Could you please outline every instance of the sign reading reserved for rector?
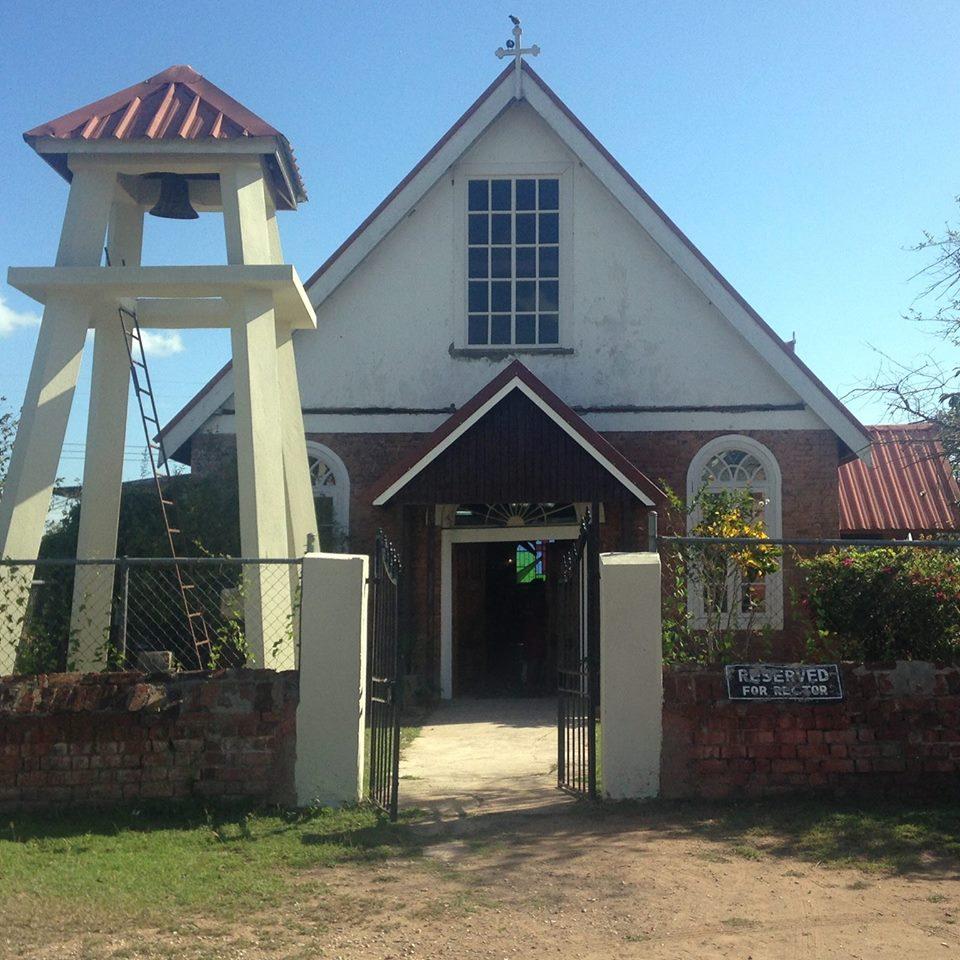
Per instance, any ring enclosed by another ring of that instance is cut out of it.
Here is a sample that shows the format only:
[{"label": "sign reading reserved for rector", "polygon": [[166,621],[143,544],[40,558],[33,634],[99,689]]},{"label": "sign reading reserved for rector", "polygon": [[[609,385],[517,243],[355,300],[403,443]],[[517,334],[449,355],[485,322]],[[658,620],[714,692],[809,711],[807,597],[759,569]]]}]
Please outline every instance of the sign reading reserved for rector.
[{"label": "sign reading reserved for rector", "polygon": [[732,664],[725,667],[728,698],[732,700],[783,700],[806,701],[834,701],[843,699],[840,671],[837,664],[816,665],[759,663],[761,664]]}]

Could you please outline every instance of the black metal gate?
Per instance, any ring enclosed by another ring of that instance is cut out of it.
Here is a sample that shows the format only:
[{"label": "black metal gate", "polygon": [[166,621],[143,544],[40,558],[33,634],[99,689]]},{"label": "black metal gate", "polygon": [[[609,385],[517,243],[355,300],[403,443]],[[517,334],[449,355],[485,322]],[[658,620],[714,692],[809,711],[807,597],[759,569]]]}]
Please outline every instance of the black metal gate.
[{"label": "black metal gate", "polygon": [[599,540],[598,505],[594,504],[581,523],[579,537],[564,558],[558,591],[559,608],[558,667],[558,787],[593,800],[597,795],[596,754],[597,719],[599,700]]},{"label": "black metal gate", "polygon": [[396,820],[398,808],[401,688],[399,680],[398,605],[401,565],[396,548],[380,531],[377,536],[371,579],[371,595],[367,674],[367,702],[366,706],[368,799]]}]

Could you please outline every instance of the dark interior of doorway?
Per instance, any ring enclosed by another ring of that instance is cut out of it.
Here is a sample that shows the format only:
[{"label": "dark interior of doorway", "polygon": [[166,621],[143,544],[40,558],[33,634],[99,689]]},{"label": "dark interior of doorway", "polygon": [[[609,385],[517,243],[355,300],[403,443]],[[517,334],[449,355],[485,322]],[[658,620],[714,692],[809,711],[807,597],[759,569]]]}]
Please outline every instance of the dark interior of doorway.
[{"label": "dark interior of doorway", "polygon": [[555,588],[564,543],[521,540],[504,542],[454,544],[454,605],[453,642],[454,695],[481,697],[527,697],[556,695],[557,683],[556,632],[553,621],[556,615]]}]

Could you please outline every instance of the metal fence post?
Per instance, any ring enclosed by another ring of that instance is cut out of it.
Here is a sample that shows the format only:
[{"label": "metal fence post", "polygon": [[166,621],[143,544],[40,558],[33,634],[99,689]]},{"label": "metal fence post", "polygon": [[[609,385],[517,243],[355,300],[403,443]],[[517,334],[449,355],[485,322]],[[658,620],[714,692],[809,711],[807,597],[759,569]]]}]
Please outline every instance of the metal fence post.
[{"label": "metal fence post", "polygon": [[648,540],[647,551],[653,553],[657,552],[658,546],[657,542],[658,536],[658,517],[657,512],[649,509],[647,518],[648,524]]},{"label": "metal fence post", "polygon": [[600,686],[599,679],[601,653],[600,648],[600,552],[601,548],[600,503],[595,500],[591,505],[591,518],[586,546],[587,604],[586,626],[587,630],[587,725],[588,771],[587,790],[589,799],[597,799],[597,770],[596,729],[599,712]]},{"label": "metal fence post", "polygon": [[128,614],[129,594],[129,580],[130,568],[125,558],[121,561],[122,579],[122,583],[120,645],[121,663],[126,667],[127,649]]}]

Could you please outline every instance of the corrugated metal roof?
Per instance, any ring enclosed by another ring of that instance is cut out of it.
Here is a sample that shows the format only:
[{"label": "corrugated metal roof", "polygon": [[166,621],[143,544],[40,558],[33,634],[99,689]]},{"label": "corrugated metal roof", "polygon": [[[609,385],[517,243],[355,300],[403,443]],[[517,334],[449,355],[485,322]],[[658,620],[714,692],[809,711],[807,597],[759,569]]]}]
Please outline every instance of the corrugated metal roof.
[{"label": "corrugated metal roof", "polygon": [[886,532],[890,533],[960,531],[960,489],[947,460],[935,425],[923,423],[904,425],[876,425],[867,428],[872,438],[872,468],[859,460],[843,464],[839,470],[840,529],[843,534]]},{"label": "corrugated metal roof", "polygon": [[[27,131],[23,137],[33,147],[38,140],[50,138],[67,141],[146,141],[227,140],[248,137],[271,137],[277,142],[279,162],[286,170],[274,169],[276,185],[292,204],[306,200],[305,188],[289,141],[277,130],[187,65],[176,65],[148,79]],[[43,158],[69,181],[70,175],[65,153],[42,153]],[[288,178],[294,195],[285,182]]]}]

